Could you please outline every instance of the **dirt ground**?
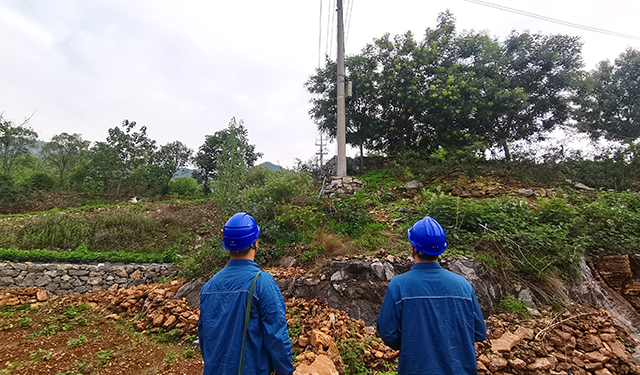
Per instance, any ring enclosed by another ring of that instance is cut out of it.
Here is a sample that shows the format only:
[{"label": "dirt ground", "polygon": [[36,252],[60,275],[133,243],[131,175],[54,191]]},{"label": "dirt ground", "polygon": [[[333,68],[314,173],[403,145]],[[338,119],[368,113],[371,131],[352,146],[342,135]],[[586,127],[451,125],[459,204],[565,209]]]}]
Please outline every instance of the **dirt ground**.
[{"label": "dirt ground", "polygon": [[202,374],[203,362],[199,353],[191,348],[186,339],[181,342],[161,342],[167,339],[160,335],[154,337],[137,332],[128,324],[121,320],[113,320],[96,313],[92,308],[82,306],[52,309],[42,308],[33,310],[26,308],[2,308],[0,315],[0,375],[55,374],[94,374],[98,375],[117,374]]}]

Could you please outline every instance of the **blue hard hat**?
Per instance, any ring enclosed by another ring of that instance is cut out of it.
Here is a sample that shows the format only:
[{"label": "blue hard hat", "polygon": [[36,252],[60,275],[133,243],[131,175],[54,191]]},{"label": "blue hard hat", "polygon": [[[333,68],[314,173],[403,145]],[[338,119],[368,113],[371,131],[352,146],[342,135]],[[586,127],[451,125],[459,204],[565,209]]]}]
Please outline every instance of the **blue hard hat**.
[{"label": "blue hard hat", "polygon": [[243,250],[251,246],[257,239],[260,232],[260,228],[252,217],[246,213],[237,213],[230,218],[225,224],[223,231],[223,238],[222,243],[225,248],[231,251],[238,251]]},{"label": "blue hard hat", "polygon": [[428,216],[416,222],[412,227],[408,228],[408,237],[410,242],[416,250],[428,255],[436,256],[444,253],[447,247],[446,236],[443,227],[434,219]]}]

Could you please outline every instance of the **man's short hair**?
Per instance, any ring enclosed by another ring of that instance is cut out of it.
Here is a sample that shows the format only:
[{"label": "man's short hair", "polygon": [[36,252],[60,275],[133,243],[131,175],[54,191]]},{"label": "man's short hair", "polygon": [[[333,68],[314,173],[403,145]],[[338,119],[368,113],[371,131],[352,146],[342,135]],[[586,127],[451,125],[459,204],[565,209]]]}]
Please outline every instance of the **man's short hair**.
[{"label": "man's short hair", "polygon": [[438,255],[429,255],[421,252],[417,250],[414,250],[413,254],[417,255],[418,257],[421,261],[430,262],[436,261],[440,258],[439,257]]},{"label": "man's short hair", "polygon": [[242,257],[247,255],[251,249],[255,249],[255,248],[254,244],[250,244],[252,245],[242,250],[236,251],[230,251],[231,256],[234,257]]}]

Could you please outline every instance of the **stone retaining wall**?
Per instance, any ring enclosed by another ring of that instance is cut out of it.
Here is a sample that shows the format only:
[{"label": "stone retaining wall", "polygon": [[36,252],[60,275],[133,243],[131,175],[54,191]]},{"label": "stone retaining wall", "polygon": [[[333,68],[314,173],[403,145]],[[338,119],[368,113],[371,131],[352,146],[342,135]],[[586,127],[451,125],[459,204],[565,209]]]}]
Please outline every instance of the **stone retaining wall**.
[{"label": "stone retaining wall", "polygon": [[1,262],[0,267],[0,287],[42,287],[52,294],[59,295],[77,293],[89,293],[101,289],[108,289],[116,284],[118,288],[127,288],[143,284],[158,282],[164,278],[176,278],[178,271],[172,264],[137,264],[133,265],[115,264],[99,264],[95,265],[81,264],[42,264]]}]

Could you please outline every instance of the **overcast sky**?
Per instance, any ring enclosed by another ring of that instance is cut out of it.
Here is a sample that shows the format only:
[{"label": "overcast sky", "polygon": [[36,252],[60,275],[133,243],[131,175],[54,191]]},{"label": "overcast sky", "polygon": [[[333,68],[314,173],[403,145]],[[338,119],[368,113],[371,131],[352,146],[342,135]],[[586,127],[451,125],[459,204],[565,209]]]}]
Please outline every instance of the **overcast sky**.
[{"label": "overcast sky", "polygon": [[[309,160],[316,151],[317,131],[308,114],[310,96],[302,85],[318,66],[319,56],[328,52],[335,58],[335,31],[330,29],[335,0],[287,0],[276,2],[261,0],[210,1],[62,0],[0,0],[0,111],[6,119],[20,121],[35,112],[30,124],[44,141],[61,132],[82,134],[83,138],[93,141],[104,141],[109,128],[120,125],[125,118],[147,126],[149,136],[161,145],[178,139],[196,151],[206,136],[226,127],[231,117],[243,120],[249,132],[249,139],[264,156],[258,162],[268,161],[288,167],[294,165],[294,158]],[[388,32],[393,36],[410,30],[421,40],[425,29],[435,27],[438,13],[448,9],[456,16],[458,30],[483,30],[501,39],[512,30],[582,36],[585,67],[592,70],[601,59],[613,60],[628,47],[640,48],[640,41],[577,29],[460,0],[438,1],[414,0],[344,0],[347,36],[346,55],[357,54],[366,44]],[[492,3],[573,23],[640,37],[640,1],[636,0],[486,0]],[[336,152],[332,145],[329,156]]]}]

